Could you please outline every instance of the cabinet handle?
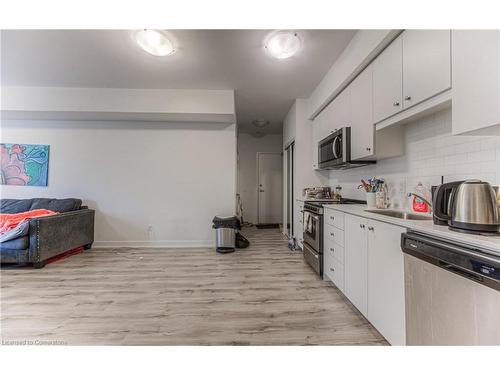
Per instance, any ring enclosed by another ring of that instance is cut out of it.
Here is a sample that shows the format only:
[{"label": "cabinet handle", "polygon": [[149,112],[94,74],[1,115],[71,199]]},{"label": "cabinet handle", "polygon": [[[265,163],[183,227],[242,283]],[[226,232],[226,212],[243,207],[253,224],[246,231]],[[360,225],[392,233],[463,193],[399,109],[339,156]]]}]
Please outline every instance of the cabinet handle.
[{"label": "cabinet handle", "polygon": [[329,234],[333,237],[334,237],[334,233],[332,232]]},{"label": "cabinet handle", "polygon": [[360,228],[363,228],[364,230],[365,226],[364,224],[360,224]]},{"label": "cabinet handle", "polygon": [[372,148],[368,147],[367,146],[366,151],[371,151],[371,149]]},{"label": "cabinet handle", "polygon": [[374,227],[368,227],[369,232],[370,231],[374,231]]},{"label": "cabinet handle", "polygon": [[330,248],[330,251],[334,252],[334,248]]},{"label": "cabinet handle", "polygon": [[330,271],[334,272],[334,268],[330,267]]},{"label": "cabinet handle", "polygon": [[411,96],[406,96],[405,95],[404,100],[407,101],[411,100]]},{"label": "cabinet handle", "polygon": [[397,107],[400,106],[400,102],[395,102],[394,101],[393,106]]},{"label": "cabinet handle", "polygon": [[329,219],[334,220],[334,217],[332,216],[329,217],[331,218]]}]

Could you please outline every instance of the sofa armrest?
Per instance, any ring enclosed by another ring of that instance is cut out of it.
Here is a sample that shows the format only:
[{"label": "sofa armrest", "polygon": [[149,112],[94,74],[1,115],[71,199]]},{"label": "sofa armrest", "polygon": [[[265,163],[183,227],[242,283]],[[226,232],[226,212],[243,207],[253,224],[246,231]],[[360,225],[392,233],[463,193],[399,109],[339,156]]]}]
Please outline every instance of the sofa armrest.
[{"label": "sofa armrest", "polygon": [[94,223],[95,211],[90,209],[82,209],[53,215],[30,219],[29,240],[30,244],[29,251],[29,258],[30,262],[37,263],[72,249],[91,244],[94,239]]}]

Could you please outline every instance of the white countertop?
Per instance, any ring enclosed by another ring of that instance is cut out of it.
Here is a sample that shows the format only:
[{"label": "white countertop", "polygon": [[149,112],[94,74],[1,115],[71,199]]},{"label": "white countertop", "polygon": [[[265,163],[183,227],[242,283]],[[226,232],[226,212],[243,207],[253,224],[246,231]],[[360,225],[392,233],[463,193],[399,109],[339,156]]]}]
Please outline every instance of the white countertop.
[{"label": "white countertop", "polygon": [[413,220],[401,219],[374,213],[366,212],[367,206],[358,204],[331,204],[322,206],[327,209],[331,209],[354,215],[392,224],[404,227],[416,231],[449,240],[473,246],[480,248],[494,251],[500,253],[500,236],[488,236],[469,234],[453,231],[446,226],[435,225],[432,220]]}]

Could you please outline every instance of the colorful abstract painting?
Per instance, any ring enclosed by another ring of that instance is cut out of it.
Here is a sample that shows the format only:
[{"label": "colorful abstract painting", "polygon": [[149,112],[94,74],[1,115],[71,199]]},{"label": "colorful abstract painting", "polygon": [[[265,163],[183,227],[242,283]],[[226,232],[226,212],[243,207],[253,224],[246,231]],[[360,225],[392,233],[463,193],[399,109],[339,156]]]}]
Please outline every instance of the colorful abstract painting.
[{"label": "colorful abstract painting", "polygon": [[1,185],[7,185],[30,186],[47,186],[48,178],[48,171],[49,149],[49,145],[14,144],[7,143],[0,143],[0,150],[1,172]]}]

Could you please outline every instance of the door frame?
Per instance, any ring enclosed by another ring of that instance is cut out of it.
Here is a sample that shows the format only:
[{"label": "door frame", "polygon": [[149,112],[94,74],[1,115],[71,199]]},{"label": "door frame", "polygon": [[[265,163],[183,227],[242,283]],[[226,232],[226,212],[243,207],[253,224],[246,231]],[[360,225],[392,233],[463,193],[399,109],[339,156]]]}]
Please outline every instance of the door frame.
[{"label": "door frame", "polygon": [[[283,183],[283,205],[284,209],[283,216],[283,232],[289,239],[294,238],[295,230],[294,231],[295,219],[295,201],[294,197],[295,187],[295,138],[284,146],[283,157],[284,164],[283,169],[283,176],[284,174]],[[290,184],[290,192],[288,189]],[[288,218],[290,218],[290,222],[288,222]]]},{"label": "door frame", "polygon": [[[271,154],[280,155],[283,159],[283,152],[257,152],[256,155],[256,183],[257,203],[257,224],[260,224],[260,194],[259,189],[260,191],[259,160],[259,156],[262,154]],[[283,195],[283,190],[282,193]]]}]

